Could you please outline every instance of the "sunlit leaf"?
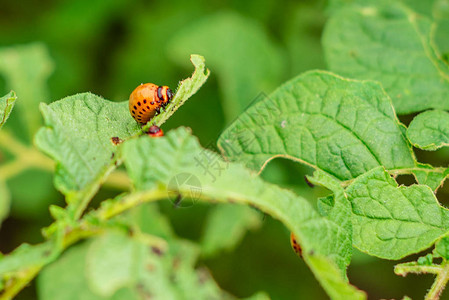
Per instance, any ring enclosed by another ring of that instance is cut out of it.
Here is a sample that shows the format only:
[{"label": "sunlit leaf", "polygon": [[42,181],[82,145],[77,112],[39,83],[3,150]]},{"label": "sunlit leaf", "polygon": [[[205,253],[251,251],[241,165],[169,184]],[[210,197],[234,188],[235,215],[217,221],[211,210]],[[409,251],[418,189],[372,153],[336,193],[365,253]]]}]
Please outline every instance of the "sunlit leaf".
[{"label": "sunlit leaf", "polygon": [[428,18],[419,15],[398,1],[380,1],[372,3],[368,2],[363,5],[349,5],[335,12],[327,23],[323,36],[323,41],[326,57],[330,70],[351,78],[379,80],[392,99],[394,106],[398,114],[405,114],[432,108],[449,109],[449,105],[446,99],[449,92],[449,67],[443,61],[434,47],[431,38],[432,23]]},{"label": "sunlit leaf", "polygon": [[407,130],[407,135],[411,143],[416,147],[425,150],[436,150],[444,146],[449,146],[449,112],[438,110],[430,110],[432,111],[427,111],[420,114],[415,117],[410,124]]},{"label": "sunlit leaf", "polygon": [[85,205],[85,199],[89,200],[98,188],[100,183],[115,167],[116,159],[115,154],[117,147],[114,143],[114,138],[124,139],[140,132],[140,127],[132,118],[128,110],[127,102],[118,103],[107,101],[98,96],[88,93],[68,97],[48,105],[42,103],[41,110],[45,119],[46,126],[40,129],[35,138],[35,144],[57,162],[57,168],[55,178],[55,184],[58,189],[65,194],[68,202],[78,206]]},{"label": "sunlit leaf", "polygon": [[353,239],[354,245],[362,251],[372,255],[387,259],[399,259],[413,253],[421,251],[432,245],[435,241],[449,230],[449,210],[439,205],[432,190],[427,186],[418,185],[406,186],[398,186],[396,182],[383,168],[379,167],[359,177],[345,190],[352,207]]},{"label": "sunlit leaf", "polygon": [[279,88],[268,97],[252,106],[224,131],[217,143],[222,151],[230,160],[244,163],[252,169],[260,170],[273,158],[282,157],[298,161],[323,171],[341,180],[348,180],[364,173],[371,169],[382,165],[389,169],[397,169],[415,166],[414,158],[411,148],[403,134],[402,127],[395,115],[389,98],[376,82],[348,80],[324,71],[312,71],[296,77]]},{"label": "sunlit leaf", "polygon": [[[350,259],[351,251],[351,244],[350,233],[341,222],[345,212],[345,206],[341,205],[334,215],[328,219],[319,216],[306,200],[286,190],[265,182],[240,165],[232,163],[226,163],[216,154],[208,150],[202,149],[195,138],[191,136],[184,128],[169,132],[166,137],[155,139],[143,137],[125,142],[123,150],[125,164],[137,191],[143,192],[142,198],[158,195],[160,187],[165,187],[168,198],[181,204],[185,197],[214,201],[250,204],[280,220],[295,234],[304,251],[305,255],[310,252],[326,255],[330,263],[338,266],[340,274],[340,280],[344,281],[344,271]],[[184,181],[179,182],[180,174],[189,174]],[[351,219],[346,216],[344,224],[348,224]],[[132,199],[140,199],[137,193]],[[347,203],[341,197],[339,203]],[[129,205],[124,202],[117,205]]]}]

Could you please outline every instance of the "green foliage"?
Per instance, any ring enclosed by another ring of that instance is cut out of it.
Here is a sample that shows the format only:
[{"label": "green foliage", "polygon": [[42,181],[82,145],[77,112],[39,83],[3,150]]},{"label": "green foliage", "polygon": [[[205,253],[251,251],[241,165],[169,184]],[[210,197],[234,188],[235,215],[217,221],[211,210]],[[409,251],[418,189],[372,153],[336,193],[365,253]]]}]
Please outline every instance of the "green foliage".
[{"label": "green foliage", "polygon": [[55,185],[66,197],[66,201],[76,206],[85,205],[84,199],[90,199],[96,191],[104,177],[114,169],[117,158],[115,157],[116,147],[112,140],[115,137],[126,139],[140,131],[138,124],[134,121],[129,113],[127,103],[119,103],[109,102],[99,97],[89,93],[84,93],[66,98],[48,105],[42,104],[40,107],[46,123],[46,127],[39,130],[36,136],[35,142],[38,147],[58,162],[55,179]]},{"label": "green foliage", "polygon": [[[285,68],[285,62],[278,48],[274,46],[258,24],[232,13],[220,13],[201,20],[177,33],[172,39],[168,46],[169,54],[177,61],[184,62],[186,56],[190,53],[202,53],[217,74],[219,84],[223,86],[222,90],[225,102],[224,108],[227,119],[231,120],[244,110],[247,105],[262,91],[270,90],[280,83],[281,76]],[[242,68],[251,72],[241,72]],[[246,42],[251,39],[251,43]]]},{"label": "green foliage", "polygon": [[388,259],[399,259],[407,255],[419,252],[429,247],[449,229],[449,210],[440,206],[431,189],[427,186],[415,185],[408,187],[403,186],[399,187],[393,178],[380,167],[372,170],[354,180],[346,190],[352,208],[353,238],[354,245],[363,251],[373,255]]},{"label": "green foliage", "polygon": [[[94,293],[89,287],[89,282],[86,277],[86,260],[87,252],[90,243],[84,243],[70,248],[58,261],[45,268],[38,277],[38,292],[39,298],[46,299],[87,299],[91,300],[104,299],[139,299],[137,293],[133,293],[131,289],[122,288],[111,297],[102,297]],[[70,273],[65,271],[70,269]]]},{"label": "green foliage", "polygon": [[203,57],[198,55],[191,55],[191,62],[194,66],[195,70],[191,78],[188,78],[180,82],[175,94],[172,100],[167,107],[161,110],[163,113],[159,115],[154,117],[151,122],[142,128],[144,131],[150,127],[150,124],[161,126],[169,117],[193,95],[197,92],[200,87],[205,83],[210,74],[209,70],[205,68],[205,61]]},{"label": "green foliage", "polygon": [[431,108],[449,109],[449,105],[445,99],[449,89],[449,67],[445,64],[433,43],[431,30],[432,22],[428,18],[419,15],[398,1],[387,1],[369,2],[344,6],[333,15],[327,23],[323,36],[323,43],[326,57],[330,70],[352,78],[379,80],[392,99],[396,110],[400,114],[415,112]]},{"label": "green foliage", "polygon": [[205,256],[211,256],[215,255],[222,250],[231,250],[241,241],[248,229],[255,229],[260,227],[262,219],[262,215],[250,207],[238,206],[230,204],[225,204],[214,207],[212,212],[208,216],[206,227],[202,237],[202,254]]},{"label": "green foliage", "polygon": [[423,169],[413,170],[413,173],[418,183],[429,186],[434,192],[443,184],[447,175],[448,169],[444,168],[435,168],[429,165],[421,164],[419,166]]},{"label": "green foliage", "polygon": [[443,237],[436,243],[434,253],[439,256],[447,260],[449,259],[449,237]]},{"label": "green foliage", "polygon": [[123,234],[111,232],[113,233],[107,233],[96,239],[89,247],[86,259],[86,275],[90,288],[97,294],[106,297],[113,295],[118,290],[123,287],[136,284],[136,279],[140,272],[139,268],[145,265],[143,257],[145,249],[145,244],[133,241]]},{"label": "green foliage", "polygon": [[[15,22],[13,4],[5,5],[6,16],[0,20],[0,39],[4,44],[19,43],[0,47],[0,93],[16,90],[19,101],[12,112],[16,97],[12,91],[0,100],[0,221],[12,216],[2,224],[0,254],[0,299],[11,299],[35,279],[39,299],[237,299],[252,299],[317,298],[302,293],[308,289],[307,274],[288,276],[306,266],[330,299],[366,299],[368,295],[350,283],[347,274],[354,247],[365,253],[363,273],[369,272],[368,261],[396,260],[425,251],[417,260],[395,265],[394,272],[402,277],[410,273],[436,275],[425,299],[438,299],[449,279],[449,211],[443,206],[447,193],[443,185],[449,173],[446,159],[449,132],[446,96],[449,90],[448,1],[397,0],[393,1],[330,0],[321,49],[319,37],[326,18],[316,2],[282,3],[266,0],[256,4],[236,1],[213,3],[206,9],[202,1],[145,4],[141,1],[111,3],[84,1],[49,4],[55,13],[31,14],[30,24],[37,24],[32,34],[44,42],[25,44],[6,24]],[[124,100],[131,89],[143,81],[172,86],[183,71],[172,64],[187,66],[189,53],[202,53],[212,71],[212,78],[202,56],[194,54],[189,57],[195,69],[191,77],[179,82],[172,102],[143,127],[130,117],[127,101],[115,102],[103,98]],[[144,133],[153,125],[164,126],[165,137],[153,138]],[[288,236],[290,232],[301,250],[300,259],[289,249]],[[417,184],[402,186],[400,175],[414,176]],[[437,152],[430,165],[424,150],[414,154],[414,148]],[[408,127],[401,123],[413,117],[398,118],[397,114],[417,113]],[[298,71],[324,67],[324,52],[330,71],[312,70],[298,75]],[[242,280],[233,278],[231,271],[252,275]],[[26,219],[30,224],[30,232],[16,225]],[[214,151],[218,129],[225,127],[216,144],[221,154]],[[349,277],[371,291],[362,278]],[[29,233],[43,226],[42,237]],[[66,97],[81,89],[94,91]],[[413,284],[400,294],[413,294]],[[52,173],[58,194],[49,183]],[[183,105],[195,94],[198,101]],[[243,272],[241,265],[251,266],[251,271]],[[352,263],[360,265],[359,252]],[[305,186],[303,175],[314,189]],[[24,240],[33,242],[16,247]],[[51,98],[64,98],[50,103]]]},{"label": "green foliage", "polygon": [[433,110],[424,112],[415,117],[410,124],[407,130],[407,135],[411,143],[416,147],[425,150],[436,150],[444,146],[449,145],[449,112],[438,110]]},{"label": "green foliage", "polygon": [[313,71],[299,76],[286,83],[266,98],[253,105],[243,114],[221,135],[218,144],[224,154],[233,161],[237,160],[256,170],[263,168],[266,163],[275,157],[283,157],[301,162],[328,173],[342,180],[352,179],[378,166],[382,165],[389,169],[400,169],[414,166],[414,158],[410,146],[404,136],[401,125],[396,118],[390,99],[378,83],[348,80],[327,72]]},{"label": "green foliage", "polygon": [[48,101],[48,92],[46,88],[46,82],[53,69],[53,65],[47,49],[44,44],[37,43],[28,45],[0,48],[0,74],[4,75],[7,86],[18,94],[21,100],[18,103],[18,110],[23,116],[22,123],[26,130],[27,137],[30,141],[32,136],[41,125],[41,117],[35,113],[35,108],[39,103]]},{"label": "green foliage", "polygon": [[338,275],[338,270],[330,265],[325,257],[318,255],[313,254],[309,256],[305,257],[305,259],[317,278],[323,286],[323,287],[331,298],[332,299],[366,299],[366,295],[362,292],[354,289],[354,287],[350,286],[343,280]]},{"label": "green foliage", "polygon": [[[238,164],[226,163],[217,154],[201,148],[195,138],[191,137],[187,130],[181,128],[175,131],[171,131],[164,139],[154,139],[146,137],[131,140],[124,144],[123,154],[125,163],[132,182],[143,199],[147,198],[151,199],[161,188],[181,197],[185,197],[224,202],[233,202],[245,204],[250,204],[280,220],[295,233],[306,257],[308,255],[320,254],[328,256],[328,267],[334,269],[336,265],[340,269],[340,282],[344,275],[344,270],[349,262],[351,253],[350,240],[350,233],[347,229],[349,208],[341,193],[338,202],[342,204],[329,219],[321,217],[315,212],[306,200],[278,187],[262,181],[248,170]],[[200,185],[193,187],[201,190],[198,194],[192,193],[192,185],[182,184],[178,186],[169,186],[169,182],[179,174],[186,173],[197,179]],[[211,160],[219,169],[213,173],[203,172]],[[339,280],[335,278],[320,277],[319,280]],[[323,173],[321,180],[330,180]],[[315,276],[320,276],[321,272],[317,271]],[[107,209],[113,211],[114,205]],[[354,297],[357,293],[353,289]],[[122,205],[132,205],[128,203]]]},{"label": "green foliage", "polygon": [[3,126],[8,119],[17,99],[16,95],[12,90],[11,92],[4,96],[0,98],[0,128]]}]

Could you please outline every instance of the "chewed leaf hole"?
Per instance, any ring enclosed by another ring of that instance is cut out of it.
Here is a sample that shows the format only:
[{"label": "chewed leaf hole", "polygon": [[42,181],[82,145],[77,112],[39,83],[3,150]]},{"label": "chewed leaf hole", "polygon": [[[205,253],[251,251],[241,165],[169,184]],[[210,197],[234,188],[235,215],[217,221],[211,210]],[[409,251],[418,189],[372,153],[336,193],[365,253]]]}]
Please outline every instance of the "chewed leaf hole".
[{"label": "chewed leaf hole", "polygon": [[415,117],[420,113],[410,113],[412,114],[399,115],[398,118],[402,124],[404,124],[407,128],[411,122],[412,121],[414,117]]},{"label": "chewed leaf hole", "polygon": [[417,184],[416,180],[414,176],[410,174],[405,174],[401,175],[397,175],[395,179],[399,186],[400,185],[405,186],[409,186],[415,184]]},{"label": "chewed leaf hole", "polygon": [[447,209],[449,206],[449,184],[445,183],[437,189],[436,193],[436,197],[440,203],[442,205],[446,207]]},{"label": "chewed leaf hole", "polygon": [[414,151],[418,161],[422,163],[429,164],[430,164],[436,167],[443,167],[449,165],[449,147],[444,147],[434,151],[427,151],[415,148],[414,147]]}]

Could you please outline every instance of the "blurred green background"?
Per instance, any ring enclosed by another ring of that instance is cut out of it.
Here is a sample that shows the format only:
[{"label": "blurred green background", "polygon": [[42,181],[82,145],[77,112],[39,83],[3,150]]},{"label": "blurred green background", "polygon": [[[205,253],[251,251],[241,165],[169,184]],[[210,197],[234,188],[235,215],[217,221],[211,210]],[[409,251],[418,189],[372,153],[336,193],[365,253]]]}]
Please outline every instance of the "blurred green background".
[{"label": "blurred green background", "polygon": [[[176,88],[178,81],[191,75],[192,68],[188,58],[191,53],[203,55],[212,75],[202,89],[175,114],[162,128],[166,131],[182,125],[190,127],[204,146],[213,146],[222,130],[253,101],[268,94],[285,81],[306,70],[325,68],[320,39],[326,19],[326,1],[277,1],[273,0],[243,1],[236,0],[218,1],[212,0],[170,1],[80,0],[4,1],[0,2],[0,96],[13,89],[19,94],[17,105],[4,129],[19,137],[24,144],[31,145],[33,133],[43,124],[37,112],[39,102],[51,102],[76,93],[89,91],[113,101],[124,101],[139,83],[151,82]],[[207,266],[222,288],[239,297],[247,297],[258,291],[266,291],[272,299],[328,299],[302,260],[297,257],[290,248],[289,233],[279,222],[259,213],[260,228],[249,231],[235,249],[220,252],[199,261],[198,266]],[[53,188],[52,173],[35,168],[24,171],[7,180],[7,188],[11,196],[11,209],[9,217],[3,222],[0,233],[0,251],[6,254],[23,242],[37,243],[43,240],[39,230],[52,222],[47,208],[51,204],[63,205],[63,197]],[[405,292],[410,297],[422,298],[432,281],[430,276],[399,278],[393,274],[394,262],[382,261],[356,252],[349,270],[350,282],[369,293],[370,298],[402,298]],[[208,215],[214,206],[201,204],[177,210],[168,201],[159,203],[161,211],[169,217],[177,235],[200,242]],[[276,160],[261,174],[265,179],[290,189],[315,203],[317,197],[324,195],[324,191],[306,186],[304,176],[312,171],[287,160]],[[104,188],[97,195],[93,204],[119,193],[120,189]],[[35,282],[16,298],[21,299],[36,299]],[[0,165],[10,161],[13,155],[0,149]]]}]

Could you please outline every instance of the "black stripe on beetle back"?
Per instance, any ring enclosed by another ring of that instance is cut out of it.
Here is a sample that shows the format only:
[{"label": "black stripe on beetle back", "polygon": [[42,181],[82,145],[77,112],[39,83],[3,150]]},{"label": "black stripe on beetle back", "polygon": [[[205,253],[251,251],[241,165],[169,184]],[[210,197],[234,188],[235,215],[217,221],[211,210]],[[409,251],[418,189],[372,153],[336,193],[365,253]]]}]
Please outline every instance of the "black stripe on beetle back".
[{"label": "black stripe on beetle back", "polygon": [[168,88],[166,92],[168,101],[169,101],[173,98],[173,94],[170,88]]},{"label": "black stripe on beetle back", "polygon": [[164,100],[162,93],[162,88],[164,87],[160,86],[159,86],[157,90],[157,95],[158,99],[163,100]]}]

